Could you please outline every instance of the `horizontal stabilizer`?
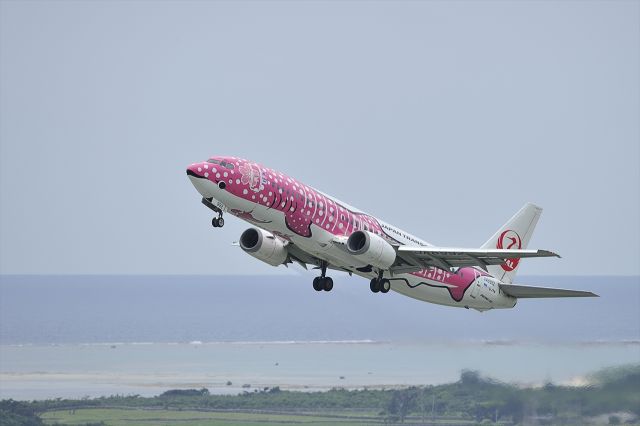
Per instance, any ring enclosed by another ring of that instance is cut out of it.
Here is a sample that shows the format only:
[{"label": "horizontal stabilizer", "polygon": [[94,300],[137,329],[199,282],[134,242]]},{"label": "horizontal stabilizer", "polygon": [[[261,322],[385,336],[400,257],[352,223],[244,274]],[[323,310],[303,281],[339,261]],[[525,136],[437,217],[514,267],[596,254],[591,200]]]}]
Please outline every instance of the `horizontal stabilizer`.
[{"label": "horizontal stabilizer", "polygon": [[436,266],[445,269],[452,267],[478,266],[483,268],[489,265],[500,265],[509,259],[515,259],[539,257],[561,257],[555,253],[545,250],[498,249],[488,249],[450,248],[437,247],[409,246],[408,245],[398,247],[398,255],[402,257],[406,254],[422,262],[422,266]]},{"label": "horizontal stabilizer", "polygon": [[518,298],[544,298],[567,297],[600,297],[597,295],[588,291],[583,291],[562,289],[552,288],[538,287],[509,284],[500,284],[500,289],[508,295]]}]

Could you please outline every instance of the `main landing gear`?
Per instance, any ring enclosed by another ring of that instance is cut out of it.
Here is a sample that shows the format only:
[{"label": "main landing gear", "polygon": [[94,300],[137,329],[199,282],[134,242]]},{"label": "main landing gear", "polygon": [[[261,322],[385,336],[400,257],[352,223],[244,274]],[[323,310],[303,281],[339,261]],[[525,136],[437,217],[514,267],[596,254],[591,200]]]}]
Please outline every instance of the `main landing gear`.
[{"label": "main landing gear", "polygon": [[323,290],[327,292],[333,290],[333,281],[331,277],[326,277],[327,262],[322,260],[321,265],[321,276],[313,278],[313,286],[314,290],[318,291],[318,292]]},{"label": "main landing gear", "polygon": [[218,215],[219,216],[213,218],[211,223],[214,228],[224,227],[224,224],[223,214],[222,210],[213,204],[212,205],[211,199],[203,198],[202,199],[202,203],[210,209],[217,213]]},{"label": "main landing gear", "polygon": [[374,293],[387,293],[391,290],[391,285],[390,280],[382,277],[382,273],[379,273],[379,276],[372,279],[370,283],[370,290]]}]

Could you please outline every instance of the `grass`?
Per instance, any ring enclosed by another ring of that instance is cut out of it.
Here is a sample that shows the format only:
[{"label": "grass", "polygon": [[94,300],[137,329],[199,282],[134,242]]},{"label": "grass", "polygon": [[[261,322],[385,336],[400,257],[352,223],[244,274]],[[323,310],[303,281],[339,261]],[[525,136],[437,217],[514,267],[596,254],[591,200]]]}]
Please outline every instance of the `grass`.
[{"label": "grass", "polygon": [[[308,426],[324,426],[336,424],[352,426],[361,426],[383,424],[383,420],[379,416],[372,415],[348,413],[330,413],[270,414],[243,412],[216,412],[189,410],[128,409],[116,408],[109,409],[101,408],[78,409],[73,413],[67,410],[61,411],[47,411],[40,416],[47,425],[54,425],[60,423],[67,425],[80,425],[103,422],[109,426],[124,426],[133,424],[143,426],[245,426],[268,425],[289,425],[296,424]],[[453,425],[476,424],[472,421],[450,420],[439,419],[436,424],[447,425]],[[404,423],[409,425],[414,424],[416,420],[409,419]]]},{"label": "grass", "polygon": [[309,426],[337,424],[343,424],[353,426],[368,425],[381,422],[380,418],[362,419],[356,419],[347,416],[341,417],[335,417],[335,415],[309,414],[268,414],[237,412],[223,412],[156,410],[132,409],[76,409],[75,414],[69,411],[51,411],[43,413],[41,417],[45,423],[52,425],[59,423],[71,425],[79,425],[87,423],[103,422],[110,426],[121,426],[133,424],[143,426],[151,425],[210,426],[226,425],[241,426],[254,426],[262,424],[277,425],[303,424]]}]

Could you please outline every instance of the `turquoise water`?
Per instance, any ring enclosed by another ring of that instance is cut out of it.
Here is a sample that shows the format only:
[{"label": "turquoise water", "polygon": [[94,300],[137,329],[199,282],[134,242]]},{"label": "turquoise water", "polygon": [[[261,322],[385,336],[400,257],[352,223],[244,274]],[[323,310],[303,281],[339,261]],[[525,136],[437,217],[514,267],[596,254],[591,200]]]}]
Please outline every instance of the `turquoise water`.
[{"label": "turquoise water", "polygon": [[375,388],[444,383],[457,380],[462,369],[472,369],[502,381],[536,385],[550,380],[557,383],[582,384],[588,382],[588,374],[600,368],[638,362],[640,358],[640,343],[554,344],[484,342],[470,343],[364,342],[286,343],[198,343],[119,344],[3,346],[0,370],[0,398],[31,399],[95,396],[118,394],[156,395],[168,389],[208,387],[213,393],[235,393],[248,390],[241,385],[250,384],[249,391],[256,388],[279,386],[284,389],[303,390],[324,390],[334,387],[356,388],[371,387]]},{"label": "turquoise water", "polygon": [[370,293],[367,280],[336,273],[334,291],[317,293],[310,287],[314,271],[299,275],[259,277],[221,276],[0,276],[0,344],[47,344],[119,342],[264,341],[312,340],[453,341],[499,340],[565,342],[640,340],[640,277],[520,277],[518,283],[588,290],[600,294],[600,298],[520,300],[514,309],[479,313],[475,311],[439,306],[411,299],[392,292],[385,295]]},{"label": "turquoise water", "polygon": [[274,386],[299,390],[320,390],[335,387],[388,387],[442,383],[457,380],[462,369],[473,369],[499,380],[527,384],[539,384],[549,380],[560,383],[584,383],[589,373],[604,367],[640,362],[640,277],[524,277],[518,282],[588,290],[600,294],[601,298],[521,300],[514,310],[479,312],[433,305],[394,294],[371,294],[366,280],[336,276],[334,291],[318,293],[311,288],[311,273],[299,276],[273,277],[128,276],[0,276],[0,398],[30,399],[128,394],[154,395],[175,387],[206,387],[216,393],[234,393],[259,387]]}]

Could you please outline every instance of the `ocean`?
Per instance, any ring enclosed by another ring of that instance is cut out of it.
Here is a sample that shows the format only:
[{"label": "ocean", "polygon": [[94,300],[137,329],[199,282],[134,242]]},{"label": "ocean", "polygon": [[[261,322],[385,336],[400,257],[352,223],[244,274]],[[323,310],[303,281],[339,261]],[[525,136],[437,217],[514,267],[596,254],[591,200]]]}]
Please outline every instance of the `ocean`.
[{"label": "ocean", "polygon": [[156,395],[171,388],[206,387],[217,393],[235,393],[268,386],[299,390],[322,390],[332,388],[394,387],[455,381],[463,369],[472,369],[499,380],[525,384],[560,383],[579,384],[588,382],[590,373],[601,368],[640,362],[640,277],[522,277],[518,283],[595,291],[601,298],[520,300],[515,309],[484,312],[438,306],[410,299],[395,293],[372,294],[365,279],[336,277],[334,291],[315,293],[308,275],[276,276],[0,276],[0,398],[31,399],[129,394]]}]

